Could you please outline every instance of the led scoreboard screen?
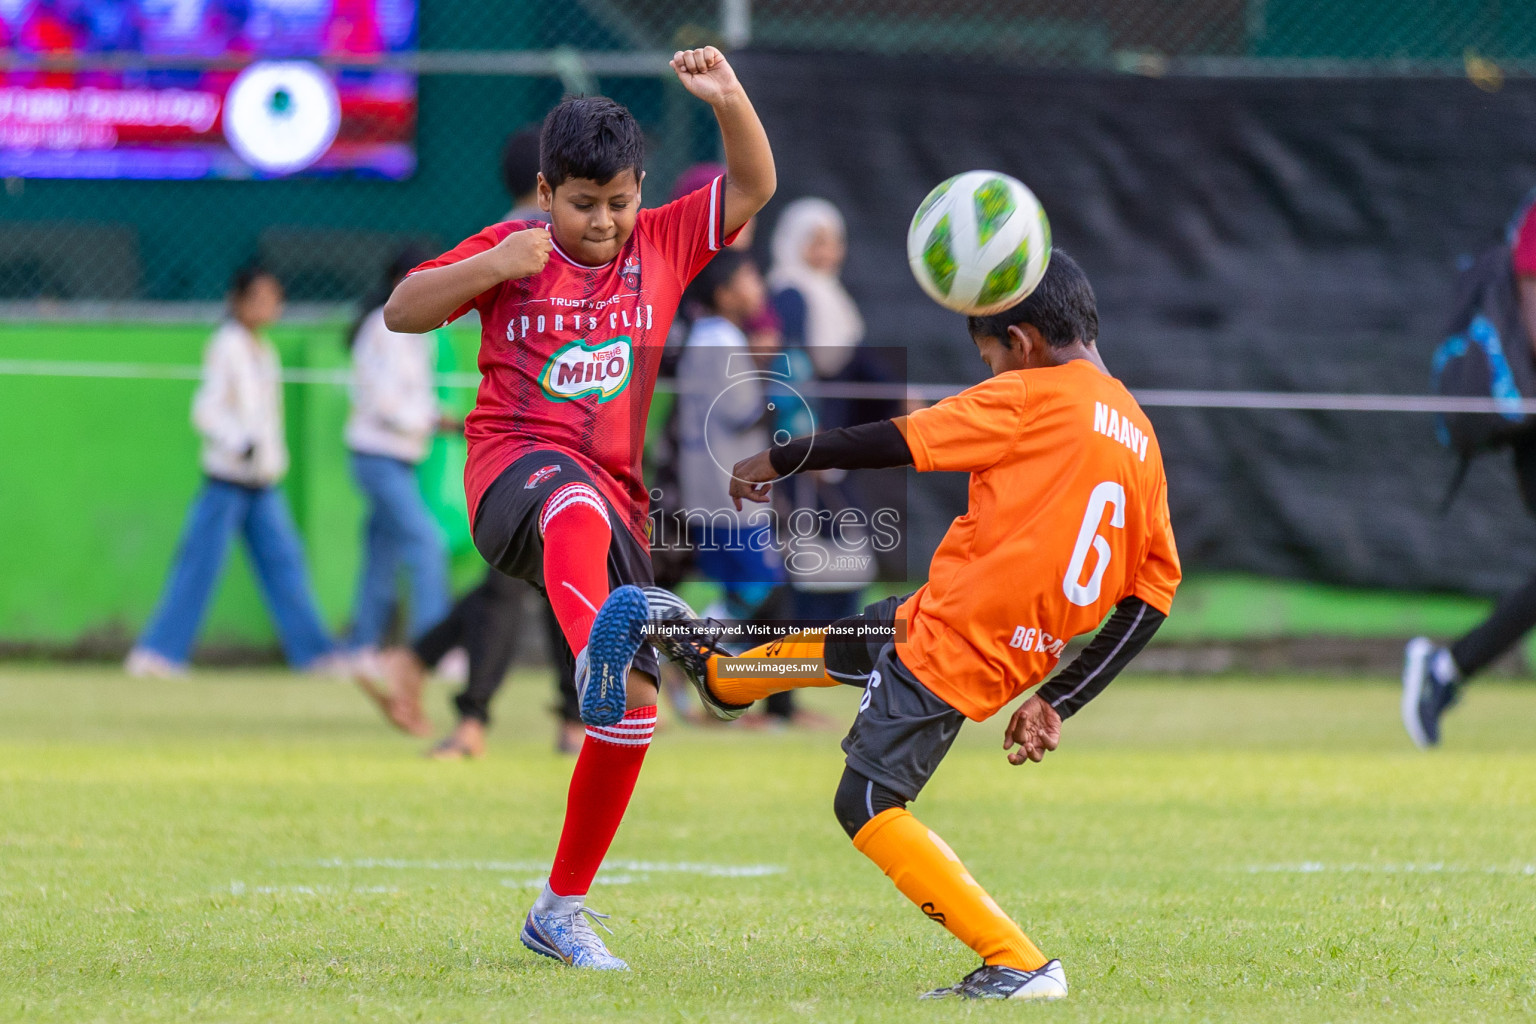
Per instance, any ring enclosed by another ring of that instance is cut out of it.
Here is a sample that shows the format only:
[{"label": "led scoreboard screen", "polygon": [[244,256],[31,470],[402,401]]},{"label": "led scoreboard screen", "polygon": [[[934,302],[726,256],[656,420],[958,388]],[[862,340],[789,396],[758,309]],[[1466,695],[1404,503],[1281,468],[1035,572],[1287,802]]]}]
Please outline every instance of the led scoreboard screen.
[{"label": "led scoreboard screen", "polygon": [[415,50],[416,0],[0,0],[0,177],[186,179],[356,174],[395,179],[409,177],[415,166],[416,79],[414,73],[389,64],[389,58]]}]

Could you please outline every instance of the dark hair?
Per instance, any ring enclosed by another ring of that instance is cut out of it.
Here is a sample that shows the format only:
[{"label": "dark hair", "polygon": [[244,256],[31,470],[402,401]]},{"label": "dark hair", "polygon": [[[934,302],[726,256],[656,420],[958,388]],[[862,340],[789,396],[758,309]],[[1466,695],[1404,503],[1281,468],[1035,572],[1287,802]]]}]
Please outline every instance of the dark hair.
[{"label": "dark hair", "polygon": [[967,326],[972,337],[995,337],[1011,348],[1007,328],[1016,325],[1031,325],[1037,328],[1050,346],[1057,348],[1069,346],[1076,341],[1095,342],[1098,334],[1098,317],[1093,289],[1081,266],[1063,250],[1056,249],[1052,254],[1046,271],[1036,288],[1021,302],[997,314],[968,317]]},{"label": "dark hair", "polygon": [[246,297],[258,279],[269,278],[281,288],[281,282],[273,272],[258,262],[252,261],[239,266],[231,278],[228,295],[231,302],[241,301]]},{"label": "dark hair", "polygon": [[746,266],[755,265],[749,254],[725,248],[714,257],[695,277],[685,292],[685,300],[708,314],[717,312],[716,297],[718,290],[727,286],[735,275]]},{"label": "dark hair", "polygon": [[435,257],[439,253],[418,243],[410,243],[400,248],[388,263],[378,284],[362,301],[360,310],[346,334],[346,346],[349,351],[354,348],[362,326],[373,312],[387,301],[395,286],[415,267]]},{"label": "dark hair", "polygon": [[604,97],[579,97],[565,100],[548,113],[541,130],[539,169],[552,189],[572,178],[584,178],[604,185],[626,169],[632,169],[638,180],[643,168],[645,146],[641,129],[628,108]]},{"label": "dark hair", "polygon": [[537,188],[537,177],[540,171],[540,131],[535,128],[526,128],[508,136],[503,145],[500,161],[500,170],[502,182],[508,195],[516,200]]}]

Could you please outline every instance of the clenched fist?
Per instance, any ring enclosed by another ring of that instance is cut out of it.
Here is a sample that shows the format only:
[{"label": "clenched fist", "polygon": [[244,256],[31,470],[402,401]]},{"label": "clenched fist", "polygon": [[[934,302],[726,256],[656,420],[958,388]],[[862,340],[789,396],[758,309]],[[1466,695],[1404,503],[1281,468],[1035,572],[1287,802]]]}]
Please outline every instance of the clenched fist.
[{"label": "clenched fist", "polygon": [[741,86],[732,69],[719,49],[711,46],[677,51],[669,63],[685,88],[693,95],[706,102],[715,105],[741,92]]},{"label": "clenched fist", "polygon": [[515,280],[536,274],[542,270],[548,262],[552,249],[552,237],[547,228],[536,227],[513,232],[497,244],[494,251],[498,254],[498,264],[505,280]]}]

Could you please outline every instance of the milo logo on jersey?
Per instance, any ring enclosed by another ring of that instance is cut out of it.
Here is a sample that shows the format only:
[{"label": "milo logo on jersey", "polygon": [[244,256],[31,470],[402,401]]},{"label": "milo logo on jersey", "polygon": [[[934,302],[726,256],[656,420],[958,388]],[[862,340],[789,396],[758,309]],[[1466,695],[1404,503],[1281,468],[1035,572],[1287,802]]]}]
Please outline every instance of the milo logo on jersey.
[{"label": "milo logo on jersey", "polygon": [[630,381],[633,360],[632,343],[628,336],[622,336],[590,346],[585,341],[575,341],[557,350],[550,358],[540,375],[540,386],[552,401],[569,401],[596,395],[602,403],[610,400],[624,391]]}]

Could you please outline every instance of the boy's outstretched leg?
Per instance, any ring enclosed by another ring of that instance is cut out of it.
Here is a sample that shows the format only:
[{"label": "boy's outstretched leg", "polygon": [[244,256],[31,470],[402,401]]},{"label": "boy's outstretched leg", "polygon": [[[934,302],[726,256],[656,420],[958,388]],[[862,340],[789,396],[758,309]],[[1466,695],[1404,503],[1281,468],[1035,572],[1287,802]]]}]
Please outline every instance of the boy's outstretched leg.
[{"label": "boy's outstretched leg", "polygon": [[[701,620],[679,597],[660,587],[646,587],[655,644],[687,674],[710,713],[723,720],[736,719],[756,701],[785,690],[842,685],[864,686],[883,643],[858,638],[863,634],[883,636],[896,628],[895,613],[902,599],[892,597],[872,605],[858,615],[839,620],[825,629],[794,633],[734,656],[724,649],[710,636],[710,624]],[[791,660],[821,661],[820,673],[788,675],[773,669],[771,661]]]}]

